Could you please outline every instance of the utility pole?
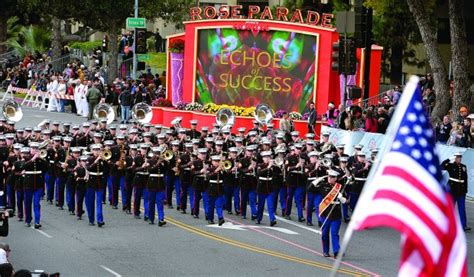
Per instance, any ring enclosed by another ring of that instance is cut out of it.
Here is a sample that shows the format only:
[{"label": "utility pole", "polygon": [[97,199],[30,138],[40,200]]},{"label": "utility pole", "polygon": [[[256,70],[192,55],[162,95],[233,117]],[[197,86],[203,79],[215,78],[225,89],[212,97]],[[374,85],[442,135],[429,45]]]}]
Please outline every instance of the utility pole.
[{"label": "utility pole", "polygon": [[[136,39],[134,39],[133,59],[132,79],[136,80],[137,63],[136,44]],[[138,0],[135,0],[134,9],[134,17],[137,18],[138,18]],[[134,37],[136,33],[136,27],[134,30]]]},{"label": "utility pole", "polygon": [[370,81],[370,70],[371,58],[372,36],[372,16],[373,12],[372,8],[368,8],[370,9],[366,9],[366,18],[365,16],[366,24],[366,28],[364,40],[365,53],[364,58],[365,56],[364,67],[364,86],[363,99],[368,99],[369,97]]}]

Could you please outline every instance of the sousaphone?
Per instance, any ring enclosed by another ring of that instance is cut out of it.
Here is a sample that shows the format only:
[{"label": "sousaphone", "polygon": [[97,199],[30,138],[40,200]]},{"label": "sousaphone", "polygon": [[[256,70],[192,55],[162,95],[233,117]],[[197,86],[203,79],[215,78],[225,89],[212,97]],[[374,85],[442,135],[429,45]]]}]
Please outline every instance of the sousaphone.
[{"label": "sousaphone", "polygon": [[97,104],[94,108],[93,113],[94,118],[98,120],[99,121],[106,119],[108,124],[112,123],[115,119],[116,115],[114,109],[109,104],[101,103]]},{"label": "sousaphone", "polygon": [[23,113],[20,104],[19,104],[15,101],[11,99],[9,99],[3,104],[2,109],[3,115],[7,120],[15,122],[19,122],[22,118],[23,117]]},{"label": "sousaphone", "polygon": [[153,116],[152,109],[148,104],[142,102],[136,104],[132,107],[131,114],[133,119],[141,124],[149,123],[151,120]]}]

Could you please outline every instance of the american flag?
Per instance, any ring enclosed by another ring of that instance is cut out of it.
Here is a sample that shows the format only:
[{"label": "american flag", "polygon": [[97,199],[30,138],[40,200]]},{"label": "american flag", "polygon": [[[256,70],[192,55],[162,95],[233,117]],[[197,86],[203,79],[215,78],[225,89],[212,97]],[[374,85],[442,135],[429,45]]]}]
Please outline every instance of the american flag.
[{"label": "american flag", "polygon": [[387,133],[390,144],[381,158],[381,162],[370,177],[354,212],[352,219],[353,229],[358,230],[383,226],[393,228],[402,234],[400,267],[398,276],[467,276],[466,247],[465,236],[446,185],[442,183],[442,176],[439,159],[435,151],[435,141],[433,131],[423,105],[421,92],[418,86],[418,77],[412,77],[406,87]]}]

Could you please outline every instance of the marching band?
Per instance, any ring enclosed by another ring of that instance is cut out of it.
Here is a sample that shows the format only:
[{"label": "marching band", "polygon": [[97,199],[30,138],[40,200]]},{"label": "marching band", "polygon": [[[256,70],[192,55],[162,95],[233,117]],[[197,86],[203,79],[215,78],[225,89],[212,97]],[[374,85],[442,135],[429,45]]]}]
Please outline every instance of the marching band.
[{"label": "marching band", "polygon": [[[354,209],[376,155],[376,149],[368,159],[362,145],[355,145],[353,157],[345,154],[344,145],[334,145],[329,141],[329,132],[322,132],[320,141],[314,141],[314,134],[307,134],[303,139],[297,131],[291,132],[288,142],[286,134],[273,130],[273,125],[255,118],[254,127],[245,134],[245,128],[240,128],[234,133],[231,125],[225,124],[231,119],[218,113],[217,122],[211,132],[206,126],[199,129],[197,120],[191,120],[191,130],[181,129],[181,117],[174,120],[169,128],[134,121],[131,125],[109,126],[106,118],[83,123],[82,126],[65,123],[60,131],[60,122],[43,121],[38,127],[14,130],[14,122],[1,121],[0,154],[3,165],[2,175],[4,196],[0,197],[0,205],[17,210],[18,219],[30,227],[32,219],[31,207],[34,206],[34,228],[40,228],[40,201],[43,197],[51,206],[53,202],[61,210],[65,204],[70,214],[81,220],[84,213],[84,203],[90,225],[105,226],[102,206],[108,201],[112,209],[117,209],[120,202],[124,212],[140,220],[142,212],[141,205],[143,199],[143,220],[155,225],[157,211],[158,227],[166,224],[164,207],[173,208],[173,202],[182,214],[189,212],[195,219],[200,217],[201,201],[205,219],[210,225],[215,223],[213,214],[217,213],[217,223],[221,225],[225,223],[224,213],[239,215],[245,220],[248,216],[257,224],[262,224],[266,205],[270,227],[277,224],[277,213],[289,221],[294,213],[297,220],[311,226],[316,222],[321,229],[325,256],[329,256],[329,234],[331,234],[334,255],[339,251],[338,236],[341,221],[350,221],[350,211]],[[295,201],[296,212],[291,212]]]}]

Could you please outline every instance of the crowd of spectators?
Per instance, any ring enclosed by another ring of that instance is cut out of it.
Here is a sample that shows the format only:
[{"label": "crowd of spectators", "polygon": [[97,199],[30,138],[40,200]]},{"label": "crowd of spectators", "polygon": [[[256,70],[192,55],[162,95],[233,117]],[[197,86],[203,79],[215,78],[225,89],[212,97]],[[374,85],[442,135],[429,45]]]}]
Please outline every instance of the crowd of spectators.
[{"label": "crowd of spectators", "polygon": [[[0,69],[0,81],[5,89],[10,85],[22,88],[31,88],[40,91],[47,92],[51,95],[71,95],[75,100],[57,99],[49,96],[48,111],[55,112],[70,112],[91,119],[93,109],[98,102],[104,102],[112,105],[122,122],[127,123],[130,118],[130,109],[135,103],[144,102],[151,105],[153,100],[165,97],[166,77],[166,71],[159,74],[153,74],[149,68],[136,80],[126,78],[107,81],[107,71],[97,63],[91,67],[84,64],[77,60],[73,60],[61,71],[55,71],[52,65],[47,63],[39,63],[28,55],[22,62],[11,68]],[[70,105],[70,109],[65,108]]]},{"label": "crowd of spectators", "polygon": [[[377,105],[369,105],[363,109],[358,105],[347,106],[344,110],[343,104],[336,108],[333,102],[329,103],[328,108],[321,118],[324,125],[345,130],[371,132],[376,133],[385,133],[402,92],[400,86],[396,86],[392,89],[387,91],[381,95]],[[449,115],[444,116],[443,121],[434,125],[437,142],[451,146],[468,147],[474,148],[474,114],[469,115],[468,106],[462,106],[459,111],[459,115],[456,119]],[[422,91],[423,101],[428,114],[431,114],[436,102],[436,98],[434,90],[434,83],[431,74],[428,74],[420,80],[420,87]],[[451,97],[452,95],[452,82],[451,84]]]}]

